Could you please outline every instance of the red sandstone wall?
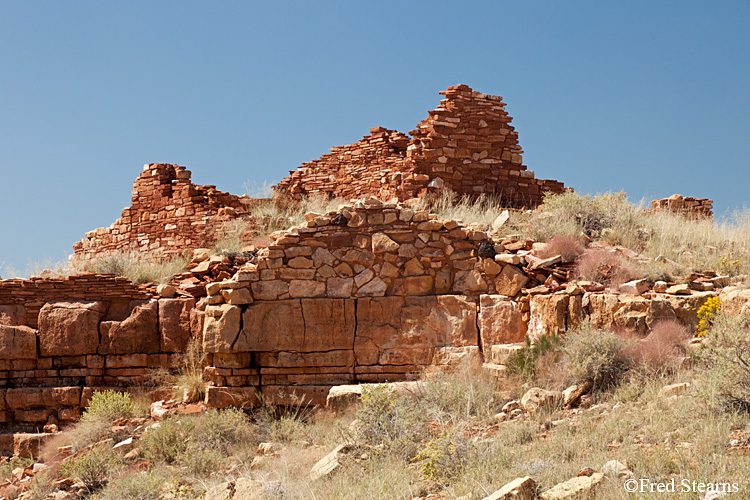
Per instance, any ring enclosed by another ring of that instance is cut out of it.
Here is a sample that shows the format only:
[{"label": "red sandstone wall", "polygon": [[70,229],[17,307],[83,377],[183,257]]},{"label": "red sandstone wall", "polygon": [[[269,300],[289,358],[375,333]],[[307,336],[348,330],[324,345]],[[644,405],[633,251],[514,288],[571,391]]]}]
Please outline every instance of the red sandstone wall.
[{"label": "red sandstone wall", "polygon": [[277,191],[288,193],[294,197],[319,193],[350,199],[374,196],[384,200],[395,198],[401,200],[422,196],[431,188],[449,188],[460,194],[475,195],[483,193],[501,195],[509,207],[533,207],[540,204],[544,191],[561,192],[565,186],[557,181],[536,179],[522,164],[522,154],[517,135],[500,97],[475,92],[466,85],[457,85],[439,93],[445,96],[438,107],[411,132],[412,137],[379,127],[371,130],[371,134],[354,144],[332,148],[330,154],[304,164],[276,186]]},{"label": "red sandstone wall", "polygon": [[688,217],[695,218],[713,218],[713,201],[709,199],[704,199],[689,197],[684,197],[678,193],[667,198],[654,200],[650,203],[653,211],[668,211],[682,214]]},{"label": "red sandstone wall", "polygon": [[74,244],[74,253],[71,259],[72,263],[84,263],[88,260],[112,253],[123,252],[137,252],[144,258],[150,255],[167,258],[189,249],[210,246],[216,241],[216,231],[223,221],[246,213],[251,199],[229,194],[218,190],[213,186],[194,185],[191,181],[191,173],[182,166],[166,164],[146,164],[141,174],[134,183],[131,207],[123,209],[122,215],[109,228],[101,228],[88,232],[84,239]]}]

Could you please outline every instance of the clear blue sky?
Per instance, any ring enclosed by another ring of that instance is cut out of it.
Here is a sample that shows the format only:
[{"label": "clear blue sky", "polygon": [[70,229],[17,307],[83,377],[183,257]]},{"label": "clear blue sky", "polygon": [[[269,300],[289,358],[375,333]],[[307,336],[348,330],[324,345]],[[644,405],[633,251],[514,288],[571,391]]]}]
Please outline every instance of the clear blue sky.
[{"label": "clear blue sky", "polygon": [[525,151],[524,163],[541,178],[556,178],[584,194],[623,189],[634,199],[663,197],[676,193],[714,199],[718,213],[747,204],[750,124],[750,1],[660,1],[410,2],[84,1],[0,0],[0,262],[0,276],[10,266],[23,271],[29,261],[62,260],[87,230],[111,224],[130,203],[130,189],[145,162],[168,162],[188,166],[195,182],[242,194],[245,184],[275,183],[304,161],[319,157],[331,146],[355,142],[375,125],[409,132],[439,101],[438,91],[458,83],[504,97]]}]

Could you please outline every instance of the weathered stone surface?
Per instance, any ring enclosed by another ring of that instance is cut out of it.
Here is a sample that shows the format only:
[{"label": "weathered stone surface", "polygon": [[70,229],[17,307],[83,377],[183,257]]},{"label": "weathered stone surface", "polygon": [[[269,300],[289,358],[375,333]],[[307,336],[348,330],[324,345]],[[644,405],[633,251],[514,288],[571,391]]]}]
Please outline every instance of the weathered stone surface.
[{"label": "weathered stone surface", "polygon": [[386,283],[381,279],[376,277],[357,289],[356,295],[361,296],[383,296],[387,288]]},{"label": "weathered stone surface", "polygon": [[301,298],[324,297],[326,294],[326,284],[323,282],[311,280],[291,280],[289,290],[290,297],[295,298]]},{"label": "weathered stone surface", "polygon": [[678,383],[665,386],[660,389],[659,395],[663,397],[667,397],[676,396],[685,393],[691,386],[691,384],[687,382]]},{"label": "weathered stone surface", "polygon": [[731,316],[750,315],[750,289],[740,289],[733,287],[728,287],[723,290],[719,296],[722,302],[722,311],[723,313]]},{"label": "weathered stone surface", "polygon": [[26,324],[26,309],[23,305],[17,304],[2,304],[0,307],[0,318],[4,318],[7,326],[20,326]]},{"label": "weathered stone surface", "polygon": [[592,382],[588,381],[586,382],[572,385],[567,388],[563,391],[563,405],[565,408],[569,408],[573,406],[577,403],[581,396],[591,390],[593,386]]},{"label": "weathered stone surface", "polygon": [[557,403],[561,401],[562,394],[558,391],[551,391],[540,388],[534,387],[527,391],[521,399],[520,403],[524,410],[530,413],[533,413],[544,408],[554,408]]},{"label": "weathered stone surface", "polygon": [[526,333],[526,325],[522,319],[520,310],[517,303],[508,297],[501,295],[480,295],[479,327],[480,337],[483,351],[487,357],[492,345],[505,344],[524,341]]},{"label": "weathered stone surface", "polygon": [[158,327],[158,300],[149,301],[135,301],[131,303],[132,310],[129,317],[122,321],[106,321],[101,323],[101,343],[99,352],[105,354],[111,353],[116,354],[135,353],[133,352],[148,353],[160,352],[160,337]]},{"label": "weathered stone surface", "polygon": [[412,276],[394,280],[393,295],[407,295],[411,296],[418,295],[433,295],[435,291],[434,277],[427,275],[422,276]]},{"label": "weathered stone surface", "polygon": [[639,295],[649,290],[649,286],[648,281],[644,279],[634,280],[620,285],[618,289],[620,293],[629,294],[635,294]]},{"label": "weathered stone surface", "polygon": [[[489,358],[490,362],[495,364],[502,365],[506,364],[508,358],[516,353],[520,350],[523,349],[525,344],[521,343],[517,343],[515,344],[507,344],[493,345],[490,347]],[[486,356],[488,356],[487,351],[484,351]]]},{"label": "weathered stone surface", "polygon": [[350,445],[339,445],[332,451],[313,466],[309,475],[311,481],[316,481],[329,476],[341,470],[344,466],[344,460],[345,456],[354,450],[356,446]]},{"label": "weathered stone surface", "polygon": [[255,300],[265,300],[270,301],[278,299],[289,292],[289,285],[286,281],[273,280],[267,281],[252,282],[251,287],[252,293]]},{"label": "weathered stone surface", "polygon": [[243,329],[237,340],[235,347],[235,351],[294,351],[303,352],[328,351],[338,349],[351,349],[354,342],[355,317],[354,312],[354,301],[350,299],[322,299],[292,299],[270,303],[258,302],[250,304],[243,315]]},{"label": "weathered stone surface", "polygon": [[590,476],[579,476],[559,484],[542,493],[539,498],[542,500],[552,500],[575,499],[592,497],[593,493],[598,486],[604,479],[604,474],[600,473],[595,473]]},{"label": "weathered stone surface", "polygon": [[394,252],[398,251],[399,245],[398,243],[394,241],[388,236],[386,234],[381,232],[382,233],[375,233],[372,237],[372,251],[377,254],[387,252]]},{"label": "weathered stone surface", "polygon": [[48,388],[13,388],[7,389],[5,396],[5,400],[8,407],[13,410],[28,410],[36,408],[43,408],[58,409],[62,407],[75,407],[80,405],[82,391],[80,387],[52,387]]},{"label": "weathered stone surface", "polygon": [[354,346],[357,363],[364,365],[388,364],[401,365],[410,364],[425,365],[430,363],[435,347],[444,346],[468,346],[477,344],[476,311],[475,304],[462,296],[391,297],[359,299],[357,307],[357,334]]},{"label": "weathered stone surface", "polygon": [[660,320],[676,319],[676,320],[692,329],[697,325],[697,310],[704,304],[708,298],[717,296],[716,292],[708,291],[703,292],[693,292],[690,296],[664,295],[658,295],[652,299],[649,308],[647,319],[647,323],[649,328],[656,322]]},{"label": "weathered stone surface", "polygon": [[544,336],[560,335],[566,328],[566,321],[569,296],[561,294],[559,295],[551,294],[553,295],[536,295],[531,298],[530,303],[530,317],[528,329],[528,335],[532,341]]},{"label": "weathered stone surface", "polygon": [[528,283],[529,279],[521,270],[514,266],[506,264],[503,268],[502,272],[495,278],[494,283],[497,294],[513,297],[518,294],[523,287]]},{"label": "weathered stone surface", "polygon": [[250,290],[247,288],[230,288],[221,290],[221,295],[226,303],[232,305],[243,305],[247,304],[252,303],[253,299]]},{"label": "weathered stone surface", "polygon": [[537,490],[537,483],[530,477],[529,476],[518,478],[505,485],[499,490],[484,498],[483,500],[533,500],[536,498]]},{"label": "weathered stone surface", "polygon": [[41,356],[71,356],[96,353],[99,346],[99,324],[104,312],[104,305],[97,301],[89,301],[85,302],[49,302],[42,307],[39,314],[39,326],[40,352]]},{"label": "weathered stone surface", "polygon": [[647,330],[647,317],[649,306],[649,301],[638,296],[624,295],[619,297],[619,308],[614,312],[613,319],[614,325],[619,329],[637,333],[641,335],[645,334]]},{"label": "weathered stone surface", "polygon": [[591,322],[593,327],[599,329],[610,329],[614,323],[614,316],[615,312],[619,306],[619,296],[612,294],[591,294],[589,297],[589,304],[588,308]]},{"label": "weathered stone surface", "polygon": [[12,326],[0,325],[0,359],[10,360],[15,359],[37,359],[37,333],[34,329],[24,326]]},{"label": "weathered stone surface", "polygon": [[213,408],[224,408],[233,407],[250,408],[258,405],[260,401],[258,390],[254,387],[217,387],[209,386],[206,390],[205,402]]},{"label": "weathered stone surface", "polygon": [[487,283],[486,283],[479,272],[475,270],[468,271],[460,271],[456,273],[455,279],[453,285],[453,291],[458,293],[473,292],[483,292],[488,290]]},{"label": "weathered stone surface", "polygon": [[203,350],[210,353],[228,353],[233,352],[233,345],[237,340],[240,330],[240,323],[242,315],[242,309],[238,306],[234,306],[226,304],[212,305],[206,307],[203,334]]},{"label": "weathered stone surface", "polygon": [[160,299],[158,304],[159,320],[160,350],[163,352],[183,352],[186,348],[191,335],[191,311],[195,305],[195,299],[191,298],[175,298],[173,299]]}]

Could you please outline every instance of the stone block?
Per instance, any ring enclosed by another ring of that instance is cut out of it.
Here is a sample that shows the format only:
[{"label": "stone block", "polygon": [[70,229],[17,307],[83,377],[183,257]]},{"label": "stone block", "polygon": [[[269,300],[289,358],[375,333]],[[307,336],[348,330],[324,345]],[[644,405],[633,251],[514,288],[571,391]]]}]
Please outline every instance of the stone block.
[{"label": "stone block", "polygon": [[505,344],[524,341],[526,334],[526,325],[522,318],[521,312],[518,303],[503,295],[480,295],[479,332],[483,351],[487,357],[492,345]]},{"label": "stone block", "polygon": [[37,333],[34,329],[24,326],[8,326],[0,324],[0,359],[37,359]]},{"label": "stone block", "polygon": [[160,340],[158,324],[158,300],[152,300],[148,301],[135,301],[131,303],[132,310],[129,316],[123,321],[106,321],[101,323],[101,343],[99,351],[102,354],[121,354],[137,352],[144,353],[160,352]]},{"label": "stone block", "polygon": [[205,352],[212,353],[229,353],[233,352],[233,346],[237,340],[240,330],[240,325],[242,314],[242,309],[238,306],[226,304],[220,305],[211,305],[206,307],[203,334],[203,348]]},{"label": "stone block", "polygon": [[42,307],[39,313],[39,342],[40,354],[44,357],[66,355],[73,355],[96,354],[99,346],[99,324],[105,310],[104,305],[100,302],[86,301],[88,302],[49,302]]},{"label": "stone block", "polygon": [[189,298],[177,298],[173,299],[160,299],[158,304],[160,348],[160,352],[184,352],[191,336],[191,312],[195,305],[195,299]]}]

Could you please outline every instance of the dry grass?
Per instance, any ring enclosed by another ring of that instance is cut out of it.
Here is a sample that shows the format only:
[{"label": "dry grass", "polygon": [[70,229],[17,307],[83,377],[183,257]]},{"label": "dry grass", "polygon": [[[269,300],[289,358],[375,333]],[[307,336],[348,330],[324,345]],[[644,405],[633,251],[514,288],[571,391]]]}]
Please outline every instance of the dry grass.
[{"label": "dry grass", "polygon": [[[660,277],[666,274],[683,275],[692,271],[713,270],[732,275],[750,273],[750,210],[746,209],[735,213],[725,219],[714,222],[703,219],[694,220],[669,212],[643,212],[644,203],[631,204],[623,192],[596,196],[567,193],[546,196],[542,208],[532,213],[512,213],[506,232],[515,232],[544,241],[557,237],[586,234],[590,238],[601,239],[612,245],[621,245],[634,250],[653,261],[643,270],[653,277]],[[653,262],[658,256],[661,263]]]},{"label": "dry grass", "polygon": [[184,271],[188,262],[187,258],[179,257],[155,262],[144,260],[140,254],[134,253],[118,253],[102,257],[86,265],[83,271],[107,274],[113,274],[126,277],[134,283],[168,283],[175,275]]}]

